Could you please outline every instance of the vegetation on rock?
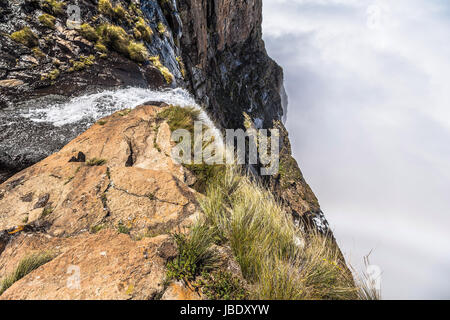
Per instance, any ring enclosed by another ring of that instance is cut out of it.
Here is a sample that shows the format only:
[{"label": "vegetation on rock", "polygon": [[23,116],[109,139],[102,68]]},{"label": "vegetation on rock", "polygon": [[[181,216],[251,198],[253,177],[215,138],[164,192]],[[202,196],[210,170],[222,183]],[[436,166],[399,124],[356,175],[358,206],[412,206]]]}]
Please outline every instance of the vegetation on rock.
[{"label": "vegetation on rock", "polygon": [[217,257],[211,247],[214,241],[214,233],[212,229],[204,225],[197,224],[190,230],[189,234],[177,233],[173,235],[177,244],[179,253],[176,258],[167,264],[167,275],[169,279],[174,279],[188,281],[192,281],[203,272],[213,270],[217,264]]},{"label": "vegetation on rock", "polygon": [[41,7],[42,9],[50,14],[55,15],[62,15],[64,12],[64,8],[65,4],[63,1],[53,0],[45,0],[41,3]]},{"label": "vegetation on rock", "polygon": [[69,62],[72,64],[72,67],[68,69],[69,72],[78,71],[80,71],[94,64],[95,56],[92,55],[88,56],[81,55],[78,61],[77,59],[76,61],[71,59]]},{"label": "vegetation on rock", "polygon": [[135,38],[139,40],[142,39],[147,42],[151,42],[153,34],[151,27],[146,24],[145,20],[141,17],[139,17],[137,22],[135,26],[134,32]]},{"label": "vegetation on rock", "polygon": [[39,22],[43,25],[49,28],[53,29],[55,28],[55,24],[56,18],[50,14],[44,13],[38,17]]},{"label": "vegetation on rock", "polygon": [[17,266],[14,272],[9,275],[2,280],[0,287],[0,296],[4,292],[16,282],[34,270],[38,268],[44,264],[52,260],[54,256],[52,253],[46,252],[41,253],[36,253],[26,257],[21,260]]},{"label": "vegetation on rock", "polygon": [[11,34],[11,39],[24,45],[30,47],[34,47],[38,45],[38,40],[36,36],[33,32],[29,27],[26,27],[22,29]]},{"label": "vegetation on rock", "polygon": [[99,38],[99,36],[97,34],[95,29],[87,23],[85,23],[80,26],[80,30],[79,30],[82,36],[88,40],[94,42],[98,40]]},{"label": "vegetation on rock", "polygon": [[91,166],[101,166],[105,164],[106,164],[107,161],[104,159],[93,158],[86,161],[86,165]]},{"label": "vegetation on rock", "polygon": [[150,57],[150,59],[155,67],[159,70],[164,77],[167,83],[170,84],[173,82],[174,78],[173,74],[169,71],[169,69],[162,64],[159,56],[152,56],[154,57]]},{"label": "vegetation on rock", "polygon": [[247,292],[241,280],[230,272],[221,270],[210,273],[203,273],[202,278],[197,285],[197,286],[201,287],[203,293],[208,299],[213,300],[241,300],[246,299],[248,293]]}]

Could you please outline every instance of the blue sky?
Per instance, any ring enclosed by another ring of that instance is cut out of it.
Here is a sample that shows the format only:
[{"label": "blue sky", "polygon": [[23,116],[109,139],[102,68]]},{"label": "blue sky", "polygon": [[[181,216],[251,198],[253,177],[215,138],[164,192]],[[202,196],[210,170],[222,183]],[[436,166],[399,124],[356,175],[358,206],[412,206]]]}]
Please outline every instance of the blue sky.
[{"label": "blue sky", "polygon": [[450,2],[440,0],[263,0],[263,32],[269,54],[285,69],[285,84],[289,97],[288,119],[287,124],[292,140],[294,154],[308,181],[317,195],[343,249],[352,265],[359,266],[363,256],[372,250],[371,262],[382,268],[382,286],[384,298],[450,298],[450,236],[448,230],[450,223],[450,83]]}]

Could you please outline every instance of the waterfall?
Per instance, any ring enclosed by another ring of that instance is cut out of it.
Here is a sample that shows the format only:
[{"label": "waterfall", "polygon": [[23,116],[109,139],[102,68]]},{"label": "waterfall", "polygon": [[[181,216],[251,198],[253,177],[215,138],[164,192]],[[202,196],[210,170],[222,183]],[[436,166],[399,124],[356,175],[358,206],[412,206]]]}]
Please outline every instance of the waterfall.
[{"label": "waterfall", "polygon": [[205,111],[199,106],[191,95],[185,90],[181,88],[161,90],[161,91],[142,88],[135,88],[131,87],[114,90],[107,90],[95,93],[75,97],[63,103],[59,102],[46,105],[38,105],[34,107],[29,107],[21,112],[21,116],[33,122],[38,123],[42,122],[58,127],[76,124],[80,124],[86,128],[94,123],[101,118],[109,115],[117,111],[128,108],[132,109],[147,102],[162,102],[183,107],[193,107],[200,110],[199,120],[212,129],[216,138],[221,142],[223,141],[221,134]]}]

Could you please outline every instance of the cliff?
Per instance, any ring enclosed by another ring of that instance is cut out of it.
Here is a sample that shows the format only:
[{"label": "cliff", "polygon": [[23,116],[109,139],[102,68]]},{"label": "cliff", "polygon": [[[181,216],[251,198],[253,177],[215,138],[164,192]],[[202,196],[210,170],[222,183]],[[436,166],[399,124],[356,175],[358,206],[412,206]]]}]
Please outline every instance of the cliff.
[{"label": "cliff", "polygon": [[[204,204],[211,196],[211,169],[203,168],[200,172],[208,172],[207,179],[195,169],[173,163],[169,156],[172,147],[169,121],[156,116],[168,105],[149,100],[137,109],[121,111],[100,121],[95,117],[57,124],[44,120],[35,121],[29,115],[30,110],[38,113],[81,96],[104,90],[135,87],[162,91],[169,88],[184,88],[192,94],[220,130],[244,127],[280,129],[280,169],[277,175],[260,178],[256,185],[237,173],[238,184],[273,199],[274,217],[270,224],[274,228],[287,223],[288,229],[279,231],[280,243],[288,235],[287,247],[310,258],[312,247],[321,252],[317,257],[326,258],[326,268],[345,289],[346,297],[354,297],[353,281],[333,240],[317,200],[305,180],[291,152],[288,134],[283,124],[287,114],[282,70],[266,53],[261,33],[262,1],[206,0],[123,1],[95,0],[64,1],[52,0],[0,0],[0,183],[0,240],[0,279],[5,279],[35,251],[42,253],[32,258],[46,262],[7,288],[1,298],[136,298],[216,298],[214,286],[224,279],[236,289],[230,295],[235,298],[251,295],[263,298],[278,298],[262,294],[270,281],[256,278],[255,274],[270,266],[271,258],[260,265],[256,257],[244,257],[238,253],[245,249],[232,242],[234,231],[212,223],[198,227],[196,222],[211,216]],[[219,230],[223,240],[205,245],[204,255],[208,256],[212,250],[220,253],[215,265],[216,276],[211,279],[196,272],[185,274],[183,258],[185,244],[193,241],[192,228]],[[72,264],[81,269],[83,282],[92,284],[72,291],[65,283],[65,273]],[[280,298],[345,298],[332,291],[302,296],[296,295]],[[318,249],[313,239],[320,239],[324,233],[331,237],[330,250]],[[299,273],[297,287],[314,289],[316,284],[304,284]],[[299,267],[298,262],[282,264],[284,269]],[[240,204],[236,203],[226,210],[237,213]],[[101,277],[92,266],[105,266]],[[33,288],[24,292],[20,289],[24,284]],[[251,269],[244,262],[254,258]],[[325,267],[315,260],[310,266]],[[273,249],[274,243],[268,241],[266,249]],[[290,216],[288,223],[278,216]]]}]

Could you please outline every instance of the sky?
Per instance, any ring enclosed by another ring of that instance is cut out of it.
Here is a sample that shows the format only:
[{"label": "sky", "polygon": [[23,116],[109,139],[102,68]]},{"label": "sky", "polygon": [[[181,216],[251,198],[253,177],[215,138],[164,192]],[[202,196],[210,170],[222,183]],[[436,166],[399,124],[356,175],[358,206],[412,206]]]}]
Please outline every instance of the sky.
[{"label": "sky", "polygon": [[263,0],[263,35],[268,53],[284,68],[285,85],[289,98],[287,127],[290,133],[294,154],[307,180],[317,196],[349,263],[358,268],[362,268],[363,257],[370,253],[370,263],[380,267],[382,298],[387,299],[450,299],[450,151],[450,2],[446,0]]}]

